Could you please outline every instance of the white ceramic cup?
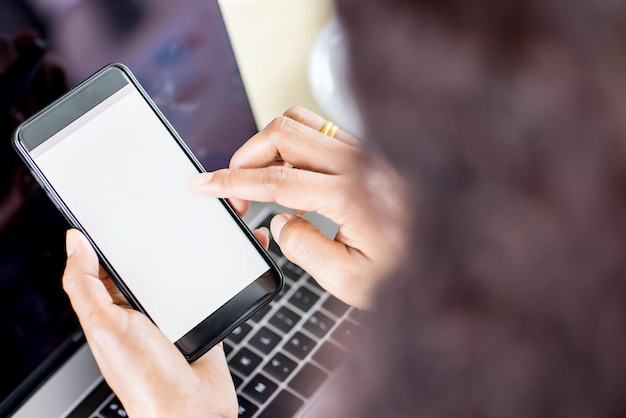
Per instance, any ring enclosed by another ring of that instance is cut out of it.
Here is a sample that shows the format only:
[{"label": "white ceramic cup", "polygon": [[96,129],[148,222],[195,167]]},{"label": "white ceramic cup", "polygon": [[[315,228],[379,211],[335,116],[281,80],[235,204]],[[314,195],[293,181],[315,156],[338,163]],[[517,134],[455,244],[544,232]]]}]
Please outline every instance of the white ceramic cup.
[{"label": "white ceramic cup", "polygon": [[312,94],[326,117],[342,129],[358,138],[362,132],[362,125],[356,104],[350,91],[347,70],[346,39],[338,20],[335,16],[321,29],[314,42],[310,55],[308,65],[308,78]]}]

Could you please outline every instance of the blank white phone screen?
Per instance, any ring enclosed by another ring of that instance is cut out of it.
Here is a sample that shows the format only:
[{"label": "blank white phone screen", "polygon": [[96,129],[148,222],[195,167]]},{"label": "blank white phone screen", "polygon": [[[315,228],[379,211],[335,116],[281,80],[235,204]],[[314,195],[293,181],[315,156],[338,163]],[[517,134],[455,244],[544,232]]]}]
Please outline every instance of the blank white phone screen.
[{"label": "blank white phone screen", "polygon": [[198,171],[136,89],[128,84],[67,127],[31,151],[31,155],[46,178],[85,229],[156,324],[172,342],[176,341],[269,269],[268,265],[218,199],[201,195],[190,189],[189,178]]}]

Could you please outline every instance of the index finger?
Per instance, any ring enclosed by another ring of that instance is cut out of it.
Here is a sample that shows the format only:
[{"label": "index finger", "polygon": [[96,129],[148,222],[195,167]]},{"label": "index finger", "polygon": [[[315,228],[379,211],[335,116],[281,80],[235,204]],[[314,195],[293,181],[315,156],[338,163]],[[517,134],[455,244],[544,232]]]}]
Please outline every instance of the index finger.
[{"label": "index finger", "polygon": [[[299,211],[315,211],[339,224],[345,223],[345,207],[349,199],[347,191],[353,188],[351,180],[344,176],[337,176],[278,166],[262,168],[234,169],[224,169],[209,173],[198,174],[192,178],[191,185],[196,191],[215,197],[231,198],[234,196],[240,199],[261,202],[272,202]],[[306,189],[306,193],[301,192]]]}]

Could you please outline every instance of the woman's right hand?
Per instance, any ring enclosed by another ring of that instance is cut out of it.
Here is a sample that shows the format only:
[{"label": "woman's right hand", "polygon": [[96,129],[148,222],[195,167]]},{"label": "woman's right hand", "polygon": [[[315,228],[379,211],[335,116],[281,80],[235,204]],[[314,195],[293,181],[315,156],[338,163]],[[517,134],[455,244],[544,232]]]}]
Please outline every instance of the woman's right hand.
[{"label": "woman's right hand", "polygon": [[[192,180],[193,188],[210,196],[228,198],[239,212],[245,212],[249,201],[274,202],[297,211],[274,216],[270,227],[273,237],[286,257],[309,273],[325,289],[348,304],[363,308],[370,308],[373,296],[381,281],[404,254],[410,206],[401,180],[392,168],[365,151],[358,140],[340,130],[332,138],[319,132],[325,119],[302,107],[295,107],[273,121],[245,144],[233,156],[229,168],[195,176]],[[333,240],[329,238],[297,213],[315,211],[335,222],[339,228]]]}]

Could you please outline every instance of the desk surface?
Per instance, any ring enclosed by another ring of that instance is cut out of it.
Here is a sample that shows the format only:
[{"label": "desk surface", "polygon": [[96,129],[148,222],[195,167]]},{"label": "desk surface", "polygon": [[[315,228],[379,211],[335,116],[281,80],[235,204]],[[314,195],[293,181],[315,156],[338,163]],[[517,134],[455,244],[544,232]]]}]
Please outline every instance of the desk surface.
[{"label": "desk surface", "polygon": [[318,33],[332,17],[334,12],[331,0],[218,0],[247,92],[257,125],[260,129],[291,106],[302,105],[324,116],[324,114],[314,99],[309,87],[307,69],[310,51]]}]

